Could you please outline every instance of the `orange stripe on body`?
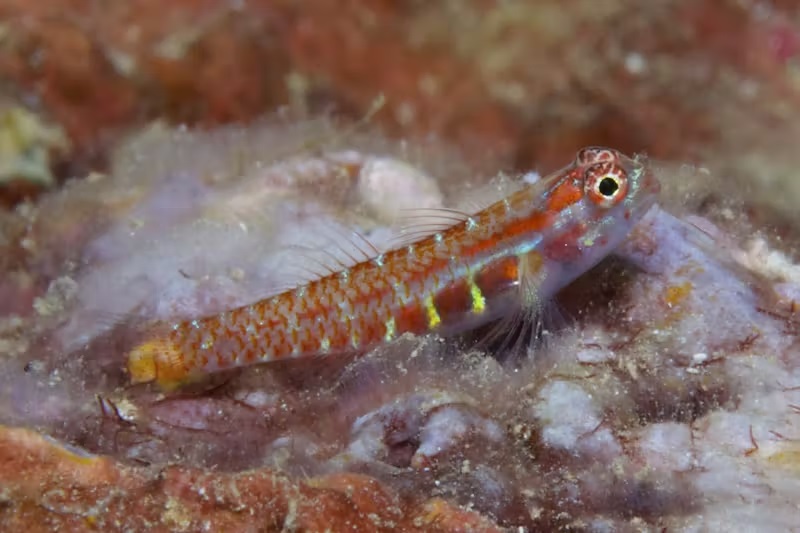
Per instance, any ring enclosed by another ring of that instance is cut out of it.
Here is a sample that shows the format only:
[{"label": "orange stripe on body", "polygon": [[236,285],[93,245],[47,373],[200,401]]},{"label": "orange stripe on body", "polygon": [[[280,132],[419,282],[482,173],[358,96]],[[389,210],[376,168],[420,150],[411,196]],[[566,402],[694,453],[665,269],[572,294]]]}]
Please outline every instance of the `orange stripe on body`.
[{"label": "orange stripe on body", "polygon": [[558,186],[552,190],[547,202],[547,210],[558,212],[580,201],[583,197],[583,190],[575,180],[565,180]]}]

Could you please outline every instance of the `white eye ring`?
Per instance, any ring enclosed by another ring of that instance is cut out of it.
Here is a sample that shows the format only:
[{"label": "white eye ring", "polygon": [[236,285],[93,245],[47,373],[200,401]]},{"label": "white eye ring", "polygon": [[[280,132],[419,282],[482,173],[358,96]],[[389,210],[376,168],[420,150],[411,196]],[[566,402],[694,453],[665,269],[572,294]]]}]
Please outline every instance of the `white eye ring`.
[{"label": "white eye ring", "polygon": [[597,194],[608,199],[613,199],[621,190],[620,184],[616,175],[608,174],[599,178],[595,183],[594,187]]},{"label": "white eye ring", "polygon": [[595,164],[586,171],[586,191],[592,201],[600,207],[607,208],[612,207],[621,201],[627,191],[628,183],[626,171],[618,165],[608,162]]}]

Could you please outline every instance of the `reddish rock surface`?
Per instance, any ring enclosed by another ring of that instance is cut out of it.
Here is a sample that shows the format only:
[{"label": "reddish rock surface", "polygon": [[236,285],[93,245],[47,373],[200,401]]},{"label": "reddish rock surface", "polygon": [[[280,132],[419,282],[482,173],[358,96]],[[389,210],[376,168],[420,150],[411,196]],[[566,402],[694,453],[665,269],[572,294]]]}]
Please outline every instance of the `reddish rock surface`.
[{"label": "reddish rock surface", "polygon": [[[195,124],[246,121],[288,103],[299,111],[335,108],[352,118],[362,117],[380,94],[387,103],[374,120],[395,135],[438,135],[465,149],[480,147],[483,158],[489,153],[519,167],[551,167],[585,143],[609,144],[624,150],[646,150],[658,157],[702,158],[717,149],[753,141],[763,128],[787,123],[798,106],[796,59],[800,45],[795,4],[672,0],[646,6],[627,0],[601,4],[547,1],[534,4],[474,1],[455,5],[359,0],[344,4],[318,0],[303,3],[255,0],[238,5],[217,1],[163,3],[152,0],[99,7],[87,0],[29,2],[1,0],[0,9],[5,35],[0,57],[0,71],[23,100],[50,113],[66,128],[77,147],[75,168],[85,169],[87,160],[101,158],[115,138],[129,127],[155,117]],[[743,116],[750,123],[739,128]]]},{"label": "reddish rock surface", "polygon": [[353,474],[338,474],[301,483],[289,480],[285,475],[265,469],[234,474],[212,474],[194,469],[172,466],[150,469],[121,466],[109,458],[76,453],[27,430],[1,427],[0,432],[0,477],[4,481],[0,511],[0,526],[5,531],[145,531],[323,531],[335,525],[350,531],[373,531],[492,532],[501,530],[477,514],[457,508],[437,498],[417,505],[405,502],[370,478]]}]

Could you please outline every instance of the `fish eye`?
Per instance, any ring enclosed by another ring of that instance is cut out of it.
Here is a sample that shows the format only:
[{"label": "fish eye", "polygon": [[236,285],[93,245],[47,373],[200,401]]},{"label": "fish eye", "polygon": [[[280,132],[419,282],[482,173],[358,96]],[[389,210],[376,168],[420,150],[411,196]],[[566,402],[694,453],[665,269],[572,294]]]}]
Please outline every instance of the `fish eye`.
[{"label": "fish eye", "polygon": [[614,206],[622,200],[627,192],[628,184],[627,172],[620,166],[610,162],[602,162],[591,166],[586,170],[585,179],[585,192],[596,205],[606,208]]},{"label": "fish eye", "polygon": [[598,182],[597,186],[597,190],[599,194],[608,198],[612,198],[618,191],[620,187],[618,182],[614,176],[605,176]]}]

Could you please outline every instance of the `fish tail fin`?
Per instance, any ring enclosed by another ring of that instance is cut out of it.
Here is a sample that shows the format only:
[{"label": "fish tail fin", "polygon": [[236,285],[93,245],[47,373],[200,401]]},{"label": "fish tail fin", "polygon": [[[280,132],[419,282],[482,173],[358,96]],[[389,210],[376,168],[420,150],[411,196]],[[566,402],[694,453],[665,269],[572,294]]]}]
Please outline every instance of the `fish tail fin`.
[{"label": "fish tail fin", "polygon": [[147,338],[137,344],[128,352],[127,361],[127,368],[131,384],[154,383],[163,390],[173,390],[191,380],[193,368],[190,360],[179,346],[165,335],[157,334]]}]

